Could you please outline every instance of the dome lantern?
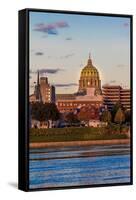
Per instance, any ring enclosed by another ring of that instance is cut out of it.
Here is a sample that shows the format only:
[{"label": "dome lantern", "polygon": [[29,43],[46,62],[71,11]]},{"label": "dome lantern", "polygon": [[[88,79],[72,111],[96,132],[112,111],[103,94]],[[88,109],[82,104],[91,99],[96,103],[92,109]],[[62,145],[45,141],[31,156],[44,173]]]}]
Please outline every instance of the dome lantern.
[{"label": "dome lantern", "polygon": [[87,63],[87,65],[91,67],[92,66],[91,53],[89,53],[88,65]]}]

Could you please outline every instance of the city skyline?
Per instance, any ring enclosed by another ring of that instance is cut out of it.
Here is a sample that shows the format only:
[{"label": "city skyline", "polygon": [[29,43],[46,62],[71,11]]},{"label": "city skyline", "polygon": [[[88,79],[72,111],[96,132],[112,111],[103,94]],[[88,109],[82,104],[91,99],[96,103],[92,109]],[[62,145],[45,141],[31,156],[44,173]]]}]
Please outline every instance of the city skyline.
[{"label": "city skyline", "polygon": [[[98,70],[100,74],[100,78],[102,81],[102,85],[107,84],[105,83],[120,85],[130,88],[130,19],[126,17],[111,17],[87,15],[57,14],[54,13],[30,12],[30,87],[36,81],[37,71],[38,69],[40,71],[42,76],[48,76],[50,84],[56,85],[56,93],[72,93],[78,91],[78,82],[80,78],[80,73],[82,69],[87,63],[90,51],[93,64]],[[30,88],[30,94],[33,90],[33,87]]]}]

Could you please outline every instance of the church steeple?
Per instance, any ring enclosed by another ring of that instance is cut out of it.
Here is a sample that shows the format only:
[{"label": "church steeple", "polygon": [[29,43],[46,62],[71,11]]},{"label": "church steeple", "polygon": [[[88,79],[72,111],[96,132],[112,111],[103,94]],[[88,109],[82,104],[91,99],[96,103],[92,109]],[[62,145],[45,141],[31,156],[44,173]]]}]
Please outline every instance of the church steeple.
[{"label": "church steeple", "polygon": [[35,89],[36,99],[36,100],[41,101],[41,95],[40,88],[39,75],[39,69],[37,72],[37,84]]},{"label": "church steeple", "polygon": [[39,71],[38,69],[37,78],[37,84],[39,87]]}]

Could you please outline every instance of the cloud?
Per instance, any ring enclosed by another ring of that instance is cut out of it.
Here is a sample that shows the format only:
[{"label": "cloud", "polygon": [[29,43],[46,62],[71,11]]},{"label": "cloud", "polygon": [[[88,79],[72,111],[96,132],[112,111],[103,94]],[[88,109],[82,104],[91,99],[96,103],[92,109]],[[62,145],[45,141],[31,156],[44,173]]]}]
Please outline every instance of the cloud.
[{"label": "cloud", "polygon": [[116,80],[111,80],[110,83],[116,83]]},{"label": "cloud", "polygon": [[129,23],[123,23],[123,27],[128,27],[129,25]]},{"label": "cloud", "polygon": [[55,29],[50,29],[46,32],[49,34],[54,35],[58,35],[58,31]]},{"label": "cloud", "polygon": [[66,22],[64,21],[60,21],[55,23],[56,27],[61,28],[69,27],[69,24]]},{"label": "cloud", "polygon": [[57,87],[67,87],[78,86],[78,84],[76,83],[67,83],[65,84],[53,84]]},{"label": "cloud", "polygon": [[70,53],[72,54],[67,54],[63,56],[59,57],[62,58],[66,58],[66,59],[71,57],[75,55],[75,53]]},{"label": "cloud", "polygon": [[72,54],[68,54],[63,57],[67,58],[71,57],[75,54],[74,53],[70,53]]},{"label": "cloud", "polygon": [[36,52],[35,55],[37,56],[41,56],[45,54],[42,52]]},{"label": "cloud", "polygon": [[69,27],[69,24],[67,22],[63,21],[61,21],[57,22],[48,24],[40,23],[35,25],[34,30],[34,31],[38,31],[44,33],[53,35],[57,35],[58,33],[58,29],[65,28]]},{"label": "cloud", "polygon": [[127,66],[123,64],[119,64],[118,63],[117,68],[126,68]]},{"label": "cloud", "polygon": [[46,73],[51,74],[55,74],[59,72],[60,71],[65,71],[59,68],[55,68],[57,69],[40,69],[39,72],[41,74]]},{"label": "cloud", "polygon": [[48,59],[52,58],[57,59],[66,59],[71,57],[75,55],[75,53],[70,53],[65,55],[59,56],[54,56],[48,55],[47,57]]},{"label": "cloud", "polygon": [[55,74],[59,72],[60,71],[64,71],[64,69],[57,68],[51,69],[45,68],[47,69],[44,68],[42,69],[41,69],[34,71],[30,70],[31,75],[32,74],[35,74],[39,71],[40,74],[48,73],[49,74]]},{"label": "cloud", "polygon": [[68,37],[66,38],[64,39],[68,41],[72,40],[72,37]]}]

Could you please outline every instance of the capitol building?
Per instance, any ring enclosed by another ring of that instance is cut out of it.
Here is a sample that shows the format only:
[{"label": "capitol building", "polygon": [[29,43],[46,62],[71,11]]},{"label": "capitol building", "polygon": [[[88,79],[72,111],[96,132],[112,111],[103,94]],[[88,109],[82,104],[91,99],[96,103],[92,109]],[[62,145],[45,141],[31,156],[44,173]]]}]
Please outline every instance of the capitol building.
[{"label": "capitol building", "polygon": [[95,94],[101,94],[101,82],[100,78],[99,73],[96,67],[92,64],[92,61],[89,53],[89,58],[86,66],[82,69],[79,82],[79,87],[78,92],[80,93],[84,92],[82,93],[86,93],[87,92],[87,88],[95,88]]},{"label": "capitol building", "polygon": [[103,100],[101,88],[101,82],[100,78],[99,73],[96,67],[93,65],[92,60],[89,53],[89,59],[88,57],[87,65],[82,69],[79,82],[79,87],[77,92],[73,94],[60,94],[55,96],[57,96],[57,100],[56,103],[58,108],[60,112],[72,112],[79,108],[87,106],[88,107],[94,107],[98,109],[103,105]]},{"label": "capitol building", "polygon": [[55,103],[57,106],[58,110],[62,113],[74,112],[78,109],[80,109],[84,107],[88,107],[90,109],[95,109],[100,110],[100,108],[105,108],[109,110],[112,110],[113,106],[119,101],[126,110],[130,110],[132,108],[130,107],[131,101],[131,93],[130,89],[125,89],[123,88],[119,85],[109,85],[109,84],[101,86],[101,78],[98,70],[93,64],[90,54],[86,64],[81,71],[79,79],[78,90],[71,94],[56,94],[55,90],[55,86],[51,85],[48,81],[48,77],[40,77],[39,72],[38,70],[37,75],[37,82],[35,86],[34,93],[30,95],[29,99],[30,103],[38,102],[49,103]]}]

